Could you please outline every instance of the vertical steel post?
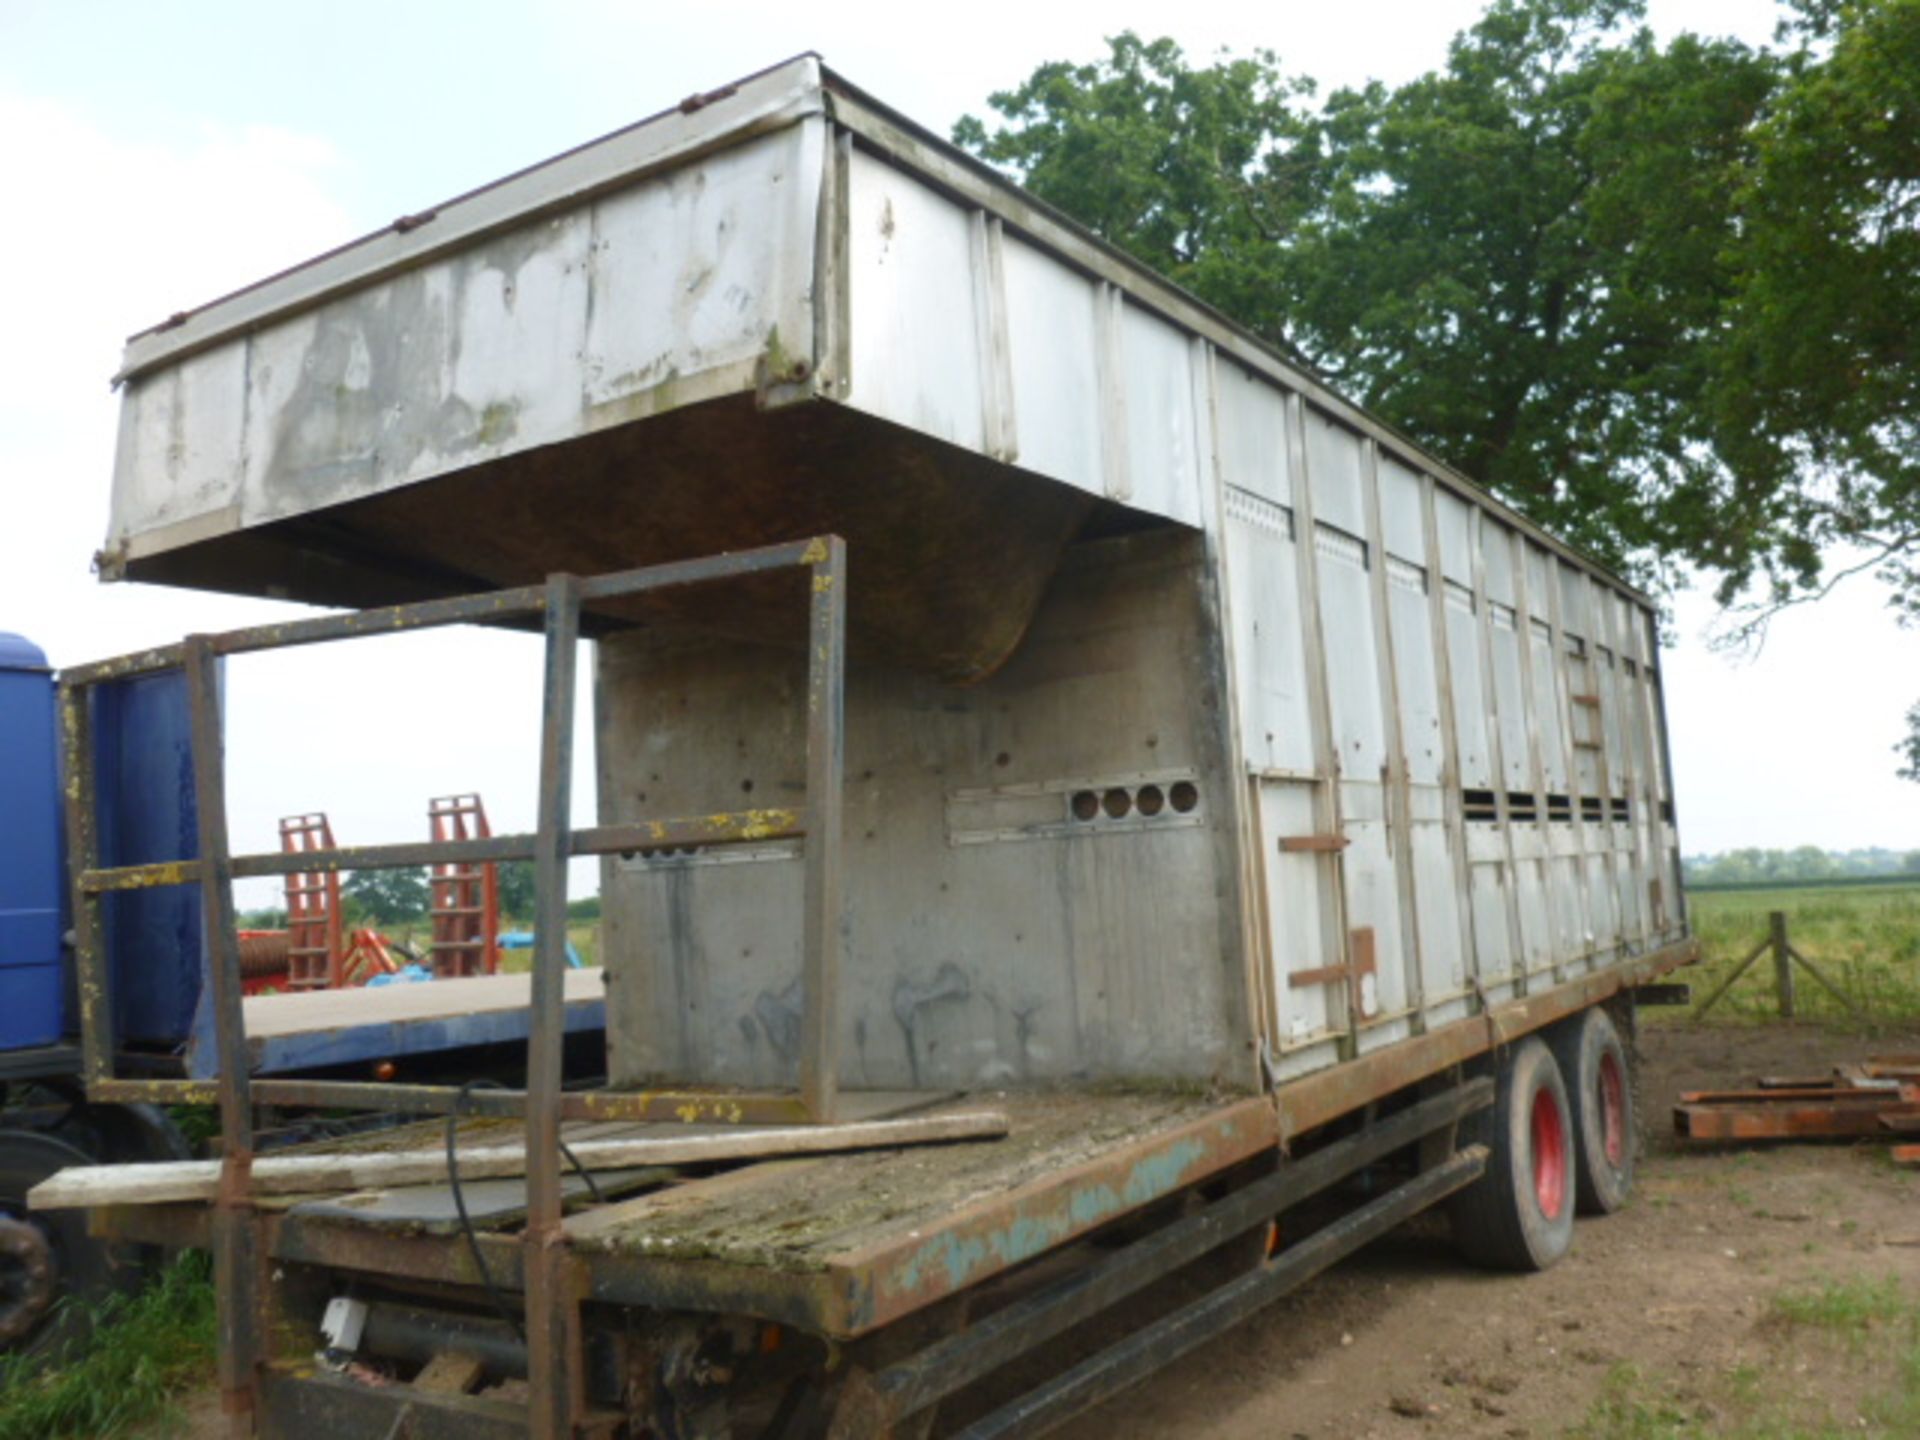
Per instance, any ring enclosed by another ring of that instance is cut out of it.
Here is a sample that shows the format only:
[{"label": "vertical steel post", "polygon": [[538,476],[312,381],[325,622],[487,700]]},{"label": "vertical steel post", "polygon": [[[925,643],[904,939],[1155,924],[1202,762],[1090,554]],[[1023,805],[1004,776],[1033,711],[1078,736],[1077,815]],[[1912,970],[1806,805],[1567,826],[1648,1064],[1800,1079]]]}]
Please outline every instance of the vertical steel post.
[{"label": "vertical steel post", "polygon": [[1785,912],[1773,911],[1769,913],[1769,939],[1775,970],[1780,1017],[1789,1021],[1796,1017],[1796,979],[1793,969],[1792,951],[1788,939],[1787,918]]},{"label": "vertical steel post", "polygon": [[100,865],[94,744],[89,692],[85,687],[62,683],[59,690],[65,828],[71,886],[71,912],[84,1080],[88,1085],[113,1077],[114,1032],[105,948],[104,898],[83,888],[79,877]]},{"label": "vertical steel post", "polygon": [[837,1008],[841,907],[841,849],[845,667],[846,558],[844,541],[827,535],[810,547],[810,611],[808,657],[806,823],[804,846],[803,1028],[800,1067],[801,1100],[814,1122],[832,1121],[837,1097]]},{"label": "vertical steel post", "polygon": [[573,1434],[580,1385],[578,1299],[569,1282],[563,1227],[560,1140],[560,1094],[563,1065],[563,1016],[574,709],[580,605],[579,581],[561,573],[548,579],[545,610],[546,646],[538,821],[535,845],[536,912],[529,1023],[526,1126],[527,1227],[524,1234],[526,1326],[529,1360],[529,1431],[540,1440],[563,1440]]},{"label": "vertical steel post", "polygon": [[204,939],[210,959],[222,1134],[221,1176],[210,1223],[217,1311],[216,1374],[224,1410],[235,1435],[251,1435],[262,1319],[256,1240],[249,1190],[253,1143],[250,1084],[242,1007],[242,986],[224,786],[224,744],[217,661],[210,636],[194,635],[184,642],[184,667],[190,710],[190,731],[198,825]]}]

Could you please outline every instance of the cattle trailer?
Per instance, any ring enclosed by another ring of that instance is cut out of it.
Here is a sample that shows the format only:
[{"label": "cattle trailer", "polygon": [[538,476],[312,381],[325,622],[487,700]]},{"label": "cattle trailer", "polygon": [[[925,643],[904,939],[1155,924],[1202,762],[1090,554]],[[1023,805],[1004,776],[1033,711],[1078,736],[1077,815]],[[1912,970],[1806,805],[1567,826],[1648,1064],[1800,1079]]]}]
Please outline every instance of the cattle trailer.
[{"label": "cattle trailer", "polygon": [[[1633,992],[1694,957],[1680,881],[1654,605],[1225,319],[804,55],[430,210],[133,337],[127,348],[105,577],[294,599],[346,612],[206,637],[62,674],[86,1075],[97,1097],[221,1104],[223,1177],[214,1202],[98,1210],[107,1233],[215,1249],[224,1399],[241,1429],[269,1435],[1037,1434],[1201,1341],[1408,1217],[1443,1201],[1471,1258],[1520,1269],[1552,1264],[1571,1242],[1574,1212],[1613,1209],[1631,1181]],[[254,1077],[230,1058],[211,1082],[115,1075],[95,912],[111,892],[197,884],[213,956],[221,1055],[245,1056],[230,885],[283,862],[231,852],[224,829],[219,665],[255,650],[464,622],[540,629],[547,655],[535,833],[301,856],[305,869],[531,857],[541,880],[526,1085],[516,1090]],[[453,1118],[450,1142],[524,1129],[529,1179],[282,1197],[249,1187],[255,1109],[315,1104]],[[91,692],[178,670],[193,700],[197,858],[104,869],[86,780]],[[560,1158],[563,1137],[937,1113],[964,1096],[1005,1110],[1004,1140],[625,1172],[589,1187]],[[609,1076],[598,1089],[562,1089],[559,1059],[566,861],[600,855]],[[576,654],[592,649],[597,820],[569,815]]]}]

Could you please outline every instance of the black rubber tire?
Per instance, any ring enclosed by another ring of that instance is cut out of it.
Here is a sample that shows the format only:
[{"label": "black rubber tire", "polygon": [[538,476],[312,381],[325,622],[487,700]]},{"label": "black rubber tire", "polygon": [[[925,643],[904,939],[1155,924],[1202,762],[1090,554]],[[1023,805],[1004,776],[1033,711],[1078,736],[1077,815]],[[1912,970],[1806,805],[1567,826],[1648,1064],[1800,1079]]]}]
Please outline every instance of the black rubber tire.
[{"label": "black rubber tire", "polygon": [[1579,1215],[1609,1215],[1623,1206],[1632,1192],[1637,1134],[1630,1056],[1609,1013],[1597,1005],[1556,1026],[1549,1039],[1557,1061],[1571,1090],[1576,1171],[1576,1205]]},{"label": "black rubber tire", "polygon": [[85,1210],[28,1212],[24,1196],[35,1185],[66,1166],[91,1163],[92,1157],[62,1139],[32,1130],[0,1129],[0,1213],[41,1230],[53,1252],[58,1297],[80,1303],[56,1305],[31,1332],[12,1345],[13,1351],[45,1356],[83,1338],[91,1329],[90,1308],[110,1294],[128,1291],[139,1275],[122,1264],[115,1248],[88,1235]]},{"label": "black rubber tire", "polygon": [[1465,1118],[1460,1127],[1460,1145],[1485,1144],[1490,1154],[1482,1177],[1455,1195],[1448,1206],[1455,1242],[1468,1260],[1486,1267],[1519,1271],[1542,1271],[1559,1261],[1571,1246],[1574,1223],[1574,1151],[1568,1094],[1553,1054],[1539,1037],[1528,1037],[1508,1051],[1500,1063],[1494,1105]]}]

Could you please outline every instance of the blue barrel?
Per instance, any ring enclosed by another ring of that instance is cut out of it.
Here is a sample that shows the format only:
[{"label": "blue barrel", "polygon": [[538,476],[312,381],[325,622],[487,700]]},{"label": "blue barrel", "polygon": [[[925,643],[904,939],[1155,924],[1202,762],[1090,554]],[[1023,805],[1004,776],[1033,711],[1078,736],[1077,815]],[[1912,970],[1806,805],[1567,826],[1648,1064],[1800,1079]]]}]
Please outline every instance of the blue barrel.
[{"label": "blue barrel", "polygon": [[0,632],[0,779],[0,1051],[52,1045],[64,1034],[62,939],[64,929],[63,824],[59,797],[53,676],[43,651],[18,635]]}]

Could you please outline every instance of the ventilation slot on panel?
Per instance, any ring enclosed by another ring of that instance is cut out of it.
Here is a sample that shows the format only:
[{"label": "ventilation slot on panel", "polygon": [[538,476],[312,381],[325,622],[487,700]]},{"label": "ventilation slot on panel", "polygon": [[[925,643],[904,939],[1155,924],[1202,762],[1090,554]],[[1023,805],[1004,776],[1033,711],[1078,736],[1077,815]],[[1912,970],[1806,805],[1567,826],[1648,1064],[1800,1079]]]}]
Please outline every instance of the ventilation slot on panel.
[{"label": "ventilation slot on panel", "polygon": [[1316,522],[1315,550],[1319,556],[1348,563],[1364,570],[1368,567],[1367,542],[1322,522]]},{"label": "ventilation slot on panel", "polygon": [[1582,796],[1580,803],[1580,808],[1582,820],[1589,823],[1598,823],[1605,819],[1603,801],[1598,796]]},{"label": "ventilation slot on panel", "polygon": [[1569,823],[1572,818],[1572,810],[1570,798],[1563,794],[1548,794],[1547,799],[1548,820],[1552,823]]},{"label": "ventilation slot on panel", "polygon": [[1508,792],[1507,799],[1510,818],[1516,822],[1533,822],[1539,819],[1537,796],[1531,792]]},{"label": "ventilation slot on panel", "polygon": [[1611,818],[1616,822],[1625,823],[1631,821],[1631,812],[1630,801],[1624,797],[1613,797],[1610,802],[1610,808]]},{"label": "ventilation slot on panel", "polygon": [[1426,569],[1418,565],[1389,554],[1386,558],[1388,580],[1390,584],[1417,594],[1426,595],[1428,587],[1428,577]]},{"label": "ventilation slot on panel", "polygon": [[1471,589],[1451,579],[1444,581],[1444,596],[1447,605],[1451,608],[1470,615],[1476,612],[1475,599]]},{"label": "ventilation slot on panel", "polygon": [[1229,517],[1282,539],[1293,540],[1296,532],[1293,513],[1291,509],[1239,487],[1229,485],[1226,489],[1226,511]]},{"label": "ventilation slot on panel", "polygon": [[1192,814],[1198,808],[1199,792],[1193,781],[1181,779],[1167,785],[1149,783],[1138,787],[1112,786],[1099,790],[1089,788],[1074,791],[1068,799],[1069,815],[1077,825],[1090,825],[1102,820],[1119,821],[1133,816],[1151,821],[1162,816],[1183,816]]},{"label": "ventilation slot on panel", "polygon": [[1462,794],[1465,819],[1470,822],[1493,823],[1498,821],[1498,807],[1496,791],[1483,789],[1463,789]]},{"label": "ventilation slot on panel", "polygon": [[1510,632],[1517,628],[1517,613],[1512,607],[1496,601],[1489,601],[1490,616],[1494,630]]}]

